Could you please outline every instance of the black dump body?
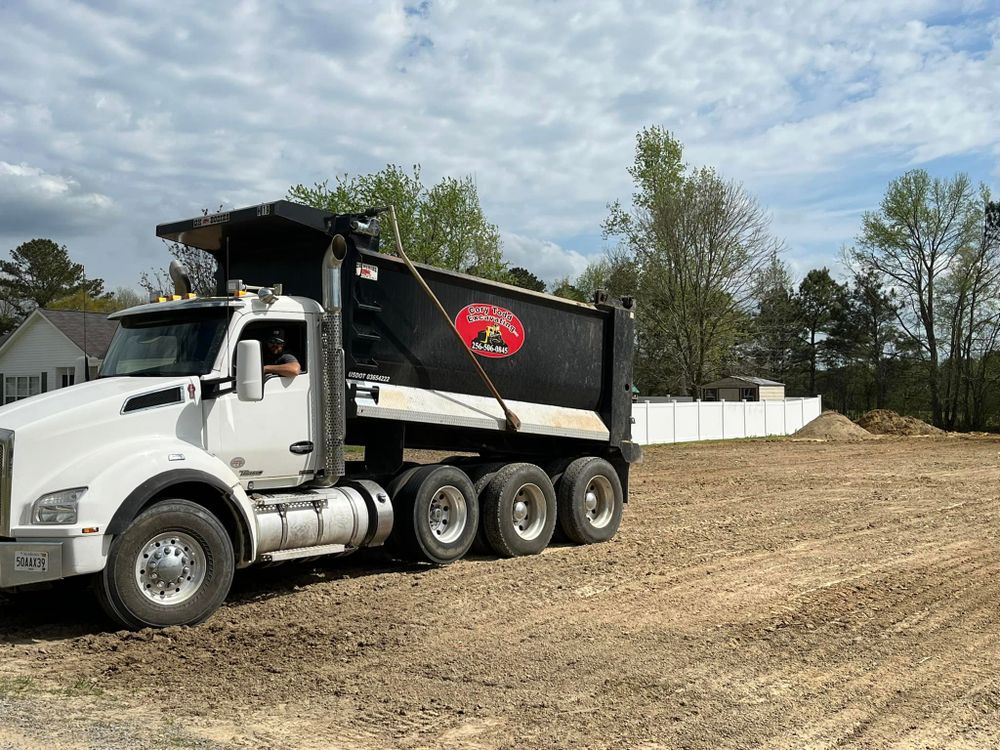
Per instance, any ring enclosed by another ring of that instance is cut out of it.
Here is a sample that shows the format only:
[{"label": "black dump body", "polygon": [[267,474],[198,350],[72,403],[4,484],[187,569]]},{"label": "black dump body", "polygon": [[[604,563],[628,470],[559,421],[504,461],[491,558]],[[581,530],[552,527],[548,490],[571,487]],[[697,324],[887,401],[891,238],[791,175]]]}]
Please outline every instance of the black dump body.
[{"label": "black dump body", "polygon": [[[481,364],[504,398],[598,412],[611,434],[605,443],[567,448],[566,439],[499,431],[473,430],[440,424],[386,424],[384,420],[357,419],[348,414],[348,443],[363,444],[374,462],[381,452],[389,464],[404,444],[408,447],[563,456],[573,452],[603,454],[621,467],[639,457],[639,449],[631,443],[631,370],[633,338],[633,312],[612,299],[588,306],[467,275],[419,265],[420,272],[478,356]],[[207,250],[219,261],[220,294],[225,292],[225,279],[240,279],[249,284],[282,283],[284,293],[322,300],[322,258],[335,233],[347,238],[348,252],[341,271],[347,379],[465,394],[490,395],[453,334],[400,258],[377,253],[378,237],[352,229],[352,222],[369,222],[363,215],[340,215],[284,201],[277,202],[158,226],[157,236]]]}]

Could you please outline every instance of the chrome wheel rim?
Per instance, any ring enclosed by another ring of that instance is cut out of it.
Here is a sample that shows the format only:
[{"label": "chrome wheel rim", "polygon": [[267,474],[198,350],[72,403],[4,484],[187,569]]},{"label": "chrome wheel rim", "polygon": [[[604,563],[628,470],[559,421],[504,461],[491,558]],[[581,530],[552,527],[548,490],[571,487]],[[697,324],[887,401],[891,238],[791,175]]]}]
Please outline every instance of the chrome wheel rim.
[{"label": "chrome wheel rim", "polygon": [[585,515],[590,525],[596,528],[604,528],[610,523],[613,516],[615,502],[613,488],[607,477],[599,475],[592,478],[586,489],[584,499],[584,505]]},{"label": "chrome wheel rim", "polygon": [[202,544],[186,533],[174,531],[157,534],[142,546],[135,563],[135,579],[144,596],[160,605],[173,606],[181,604],[195,595],[203,584],[207,575],[206,554]]},{"label": "chrome wheel rim", "polygon": [[513,528],[519,537],[526,540],[533,540],[541,534],[545,525],[547,513],[545,496],[541,488],[537,484],[529,483],[521,486],[514,495],[512,506],[511,519]]},{"label": "chrome wheel rim", "polygon": [[465,497],[458,488],[449,485],[440,488],[436,491],[428,507],[428,525],[434,537],[439,541],[445,543],[453,543],[461,537],[468,522],[468,507]]}]

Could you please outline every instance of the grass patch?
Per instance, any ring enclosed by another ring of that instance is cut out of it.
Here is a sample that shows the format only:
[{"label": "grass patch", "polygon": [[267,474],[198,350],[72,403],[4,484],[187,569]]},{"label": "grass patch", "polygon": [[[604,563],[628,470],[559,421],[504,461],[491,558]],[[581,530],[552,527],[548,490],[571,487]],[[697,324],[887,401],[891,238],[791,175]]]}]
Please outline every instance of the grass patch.
[{"label": "grass patch", "polygon": [[33,692],[36,688],[34,681],[31,677],[20,676],[18,677],[0,677],[0,697],[17,697],[29,692]]},{"label": "grass patch", "polygon": [[82,696],[103,696],[104,690],[95,681],[82,678],[61,689],[59,692],[65,695],[77,697]]}]

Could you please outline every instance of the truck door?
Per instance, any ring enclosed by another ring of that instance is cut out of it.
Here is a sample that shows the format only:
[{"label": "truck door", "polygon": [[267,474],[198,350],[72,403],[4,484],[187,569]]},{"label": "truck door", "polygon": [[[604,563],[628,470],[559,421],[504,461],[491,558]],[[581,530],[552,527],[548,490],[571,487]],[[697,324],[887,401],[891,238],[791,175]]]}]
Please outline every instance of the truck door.
[{"label": "truck door", "polygon": [[[241,402],[234,391],[220,395],[213,401],[206,402],[206,437],[208,449],[232,468],[245,488],[260,489],[295,486],[311,478],[317,467],[319,412],[314,386],[319,383],[319,373],[312,373],[308,365],[311,347],[316,345],[315,334],[304,320],[271,319],[248,323],[240,332],[238,340],[260,340],[266,363],[268,359],[267,340],[278,332],[285,340],[285,351],[298,359],[302,372],[296,377],[267,376],[264,385],[264,399],[258,402]],[[231,341],[231,356],[235,357],[236,341]]]}]

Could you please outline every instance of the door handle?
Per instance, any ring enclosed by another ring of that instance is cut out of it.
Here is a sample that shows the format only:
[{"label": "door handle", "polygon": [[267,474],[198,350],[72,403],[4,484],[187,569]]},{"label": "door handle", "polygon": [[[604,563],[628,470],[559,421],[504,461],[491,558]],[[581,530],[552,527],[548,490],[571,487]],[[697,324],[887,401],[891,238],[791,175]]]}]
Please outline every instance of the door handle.
[{"label": "door handle", "polygon": [[291,444],[289,448],[291,453],[299,455],[310,454],[314,449],[314,444],[310,441],[303,441]]}]

